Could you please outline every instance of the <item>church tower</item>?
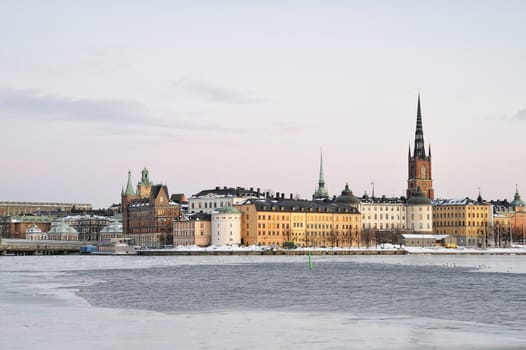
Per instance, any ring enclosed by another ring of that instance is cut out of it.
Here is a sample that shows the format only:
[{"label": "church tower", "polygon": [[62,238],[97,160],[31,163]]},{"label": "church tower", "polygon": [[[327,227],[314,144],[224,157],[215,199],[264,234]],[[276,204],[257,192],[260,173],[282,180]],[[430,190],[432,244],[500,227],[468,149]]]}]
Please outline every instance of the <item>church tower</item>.
[{"label": "church tower", "polygon": [[321,152],[320,154],[320,172],[318,185],[313,195],[313,200],[326,199],[330,198],[329,197],[324,178],[323,164],[323,160]]},{"label": "church tower", "polygon": [[417,111],[417,117],[415,137],[413,154],[411,154],[411,148],[409,145],[408,164],[408,180],[407,197],[409,200],[419,187],[426,197],[432,200],[434,199],[434,193],[432,181],[431,152],[431,148],[429,145],[429,150],[427,156],[425,151],[420,98],[420,94],[418,94]]},{"label": "church tower", "polygon": [[151,191],[152,183],[149,178],[149,171],[145,166],[142,171],[141,176],[141,180],[137,185],[137,195],[143,198],[148,198],[150,195]]}]

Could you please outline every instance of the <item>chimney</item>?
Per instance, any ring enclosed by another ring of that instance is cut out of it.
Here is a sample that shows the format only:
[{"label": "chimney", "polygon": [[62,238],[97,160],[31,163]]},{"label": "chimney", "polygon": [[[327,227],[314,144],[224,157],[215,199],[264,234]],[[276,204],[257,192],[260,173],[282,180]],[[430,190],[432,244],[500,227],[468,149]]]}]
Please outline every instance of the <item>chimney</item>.
[{"label": "chimney", "polygon": [[227,190],[227,186],[224,186],[224,190]]},{"label": "chimney", "polygon": [[257,194],[259,197],[260,192],[260,188],[257,188]]},{"label": "chimney", "polygon": [[250,187],[250,191],[253,192],[253,187]]},{"label": "chimney", "polygon": [[276,192],[275,197],[277,199],[281,198],[280,197],[280,192]]},{"label": "chimney", "polygon": [[284,199],[285,195],[284,193],[281,193],[281,199]]},{"label": "chimney", "polygon": [[218,186],[216,186],[215,189],[218,190],[221,188]]},{"label": "chimney", "polygon": [[265,198],[268,198],[269,196],[269,192],[265,192]]},{"label": "chimney", "polygon": [[293,193],[290,193],[290,199],[293,199]]}]

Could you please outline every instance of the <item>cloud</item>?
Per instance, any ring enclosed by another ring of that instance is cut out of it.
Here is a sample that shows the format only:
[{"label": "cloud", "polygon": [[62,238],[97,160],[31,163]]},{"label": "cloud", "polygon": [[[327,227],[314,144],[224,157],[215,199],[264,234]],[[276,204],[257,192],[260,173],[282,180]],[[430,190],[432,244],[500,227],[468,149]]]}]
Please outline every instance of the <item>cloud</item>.
[{"label": "cloud", "polygon": [[512,118],[516,120],[522,121],[526,121],[526,109],[523,109],[514,114]]},{"label": "cloud", "polygon": [[180,118],[173,115],[164,115],[164,119],[160,118],[144,104],[136,101],[112,99],[92,99],[76,98],[46,93],[36,90],[25,90],[9,88],[0,88],[0,114],[4,121],[10,121],[24,125],[31,124],[42,124],[59,123],[63,125],[68,123],[91,127],[99,133],[124,135],[131,134],[144,134],[148,133],[158,135],[173,136],[174,132],[180,131],[191,132],[243,133],[247,129],[235,125],[231,127],[205,123],[192,122],[185,118]]},{"label": "cloud", "polygon": [[51,122],[54,121],[116,123],[124,123],[143,124],[151,122],[154,119],[145,106],[137,102],[122,100],[100,99],[84,99],[67,97],[45,93],[35,90],[23,90],[7,88],[0,88],[0,111],[4,118],[13,119],[25,118],[24,122],[29,119],[33,121]]},{"label": "cloud", "polygon": [[270,102],[270,100],[256,97],[250,92],[232,89],[213,84],[214,83],[198,80],[194,80],[183,78],[174,83],[175,86],[186,90],[198,97],[208,101],[228,103],[239,104],[257,104]]}]

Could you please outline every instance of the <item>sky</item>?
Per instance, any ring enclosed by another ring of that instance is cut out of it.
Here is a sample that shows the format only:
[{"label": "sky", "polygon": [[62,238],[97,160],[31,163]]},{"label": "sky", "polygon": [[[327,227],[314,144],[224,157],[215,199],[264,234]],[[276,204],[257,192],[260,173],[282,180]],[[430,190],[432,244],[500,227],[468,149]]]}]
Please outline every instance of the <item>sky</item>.
[{"label": "sky", "polygon": [[330,195],[338,195],[347,182],[355,194],[371,193],[373,182],[376,195],[403,196],[407,185],[407,151],[414,141],[417,95],[421,94],[425,145],[431,144],[435,196],[441,198],[477,197],[479,189],[485,199],[512,199],[517,183],[526,198],[526,1],[232,1],[0,1],[0,143],[3,162],[0,180],[0,200],[92,203],[96,208],[118,203],[130,169],[135,184],[143,167],[148,167],[152,181],[168,185],[169,192],[190,195],[216,186],[251,187],[311,197],[318,180],[320,149],[323,153],[325,176]]}]

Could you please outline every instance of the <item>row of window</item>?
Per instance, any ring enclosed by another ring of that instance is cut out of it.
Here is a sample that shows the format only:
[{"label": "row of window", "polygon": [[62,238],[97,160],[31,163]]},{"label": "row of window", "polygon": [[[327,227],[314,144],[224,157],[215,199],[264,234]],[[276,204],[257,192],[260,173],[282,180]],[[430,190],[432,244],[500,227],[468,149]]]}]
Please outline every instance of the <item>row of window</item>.
[{"label": "row of window", "polygon": [[361,208],[362,210],[367,211],[372,211],[374,208],[374,211],[384,211],[382,210],[389,211],[389,207],[390,209],[390,211],[395,211],[395,207],[396,209],[396,211],[400,211],[400,207],[404,212],[406,210],[405,206],[399,205],[401,206],[384,206],[386,207],[380,206],[381,207],[372,205],[371,206],[367,205],[363,205]]},{"label": "row of window", "polygon": [[374,222],[374,226],[371,226],[371,223],[364,223],[362,226],[363,229],[373,229],[371,228],[383,230],[386,229],[405,229],[405,225],[392,223],[391,224],[387,223],[384,226],[384,223],[380,223],[378,227],[376,222],[375,224]]},{"label": "row of window", "polygon": [[[306,217],[306,221],[318,221],[333,222],[333,215],[310,215]],[[259,220],[270,220],[279,221],[281,217],[281,221],[287,221],[291,220],[289,216],[271,215],[258,215],[257,218]],[[351,216],[347,215],[343,216],[336,215],[334,218],[334,221],[348,221],[352,221],[354,216],[355,222],[357,219],[357,215]],[[293,216],[291,221],[304,221],[305,217],[303,216]],[[247,219],[248,221],[248,214]]]},{"label": "row of window", "polygon": [[434,223],[435,227],[442,227],[449,226],[464,227],[468,226],[469,227],[483,227],[488,225],[488,223],[482,221],[478,222],[472,221],[468,221],[467,223],[464,221],[447,221],[443,222],[436,222]]},{"label": "row of window", "polygon": [[[379,219],[382,220],[389,220],[389,215],[387,214],[379,214]],[[371,220],[371,215],[368,215],[366,218],[366,215],[362,215],[362,220]],[[374,220],[378,220],[378,214],[374,214],[373,218]],[[393,214],[390,218],[391,220],[395,220],[395,216]],[[400,216],[398,214],[396,217],[396,220],[400,220]],[[402,220],[405,220],[405,216],[402,216]]]},{"label": "row of window", "polygon": [[191,202],[190,204],[190,208],[192,209],[196,209],[196,207],[199,209],[208,209],[208,208],[212,209],[217,208],[221,208],[225,206],[226,205],[231,205],[231,203],[227,202],[219,201],[221,202],[203,202],[205,203],[199,202],[198,201],[197,206],[195,202]]},{"label": "row of window", "polygon": [[[464,213],[435,213],[434,212],[433,217],[437,219],[440,218],[462,218],[466,217]],[[467,217],[470,218],[488,218],[488,214],[486,213],[467,213]]]}]

